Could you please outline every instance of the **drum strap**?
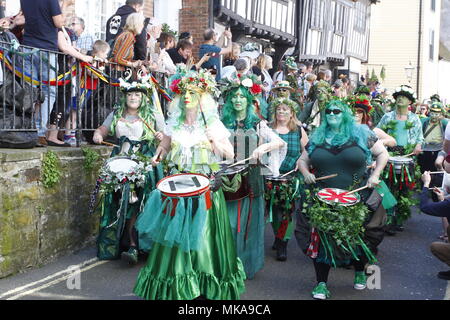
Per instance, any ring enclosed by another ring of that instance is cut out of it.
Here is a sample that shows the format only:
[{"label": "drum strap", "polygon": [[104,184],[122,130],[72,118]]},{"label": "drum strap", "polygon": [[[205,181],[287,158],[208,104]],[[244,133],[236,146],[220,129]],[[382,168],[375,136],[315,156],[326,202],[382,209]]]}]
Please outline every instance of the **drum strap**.
[{"label": "drum strap", "polygon": [[424,139],[433,131],[435,127],[441,123],[439,122],[436,123],[432,125],[433,126],[428,127],[427,131],[425,132],[423,136],[424,138]]}]

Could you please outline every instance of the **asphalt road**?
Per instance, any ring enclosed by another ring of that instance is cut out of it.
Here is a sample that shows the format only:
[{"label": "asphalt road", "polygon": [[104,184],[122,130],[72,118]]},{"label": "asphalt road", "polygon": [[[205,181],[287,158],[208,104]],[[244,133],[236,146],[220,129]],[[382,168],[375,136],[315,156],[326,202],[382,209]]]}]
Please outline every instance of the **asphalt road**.
[{"label": "asphalt road", "polygon": [[[446,295],[446,290],[450,290],[450,284],[436,277],[437,272],[447,270],[448,267],[436,259],[429,251],[429,244],[437,239],[442,232],[441,219],[415,213],[412,218],[405,224],[406,230],[392,237],[386,237],[380,246],[378,256],[381,279],[381,289],[357,291],[352,288],[354,271],[345,269],[331,270],[328,286],[333,300],[442,300]],[[0,280],[0,299],[21,300],[44,300],[48,299],[69,300],[77,299],[120,300],[140,300],[132,292],[139,270],[146,262],[141,260],[137,266],[131,267],[120,261],[96,261],[96,248],[91,247],[71,255],[63,257],[52,263],[43,267]],[[244,300],[311,300],[310,292],[316,283],[312,263],[298,248],[295,240],[291,240],[288,247],[288,260],[284,262],[275,261],[275,251],[270,250],[273,240],[271,228],[267,226],[265,239],[266,247],[266,256],[264,269],[257,273],[254,279],[246,281],[246,291],[240,298]],[[83,264],[79,282],[71,278],[67,281],[69,266]]]}]

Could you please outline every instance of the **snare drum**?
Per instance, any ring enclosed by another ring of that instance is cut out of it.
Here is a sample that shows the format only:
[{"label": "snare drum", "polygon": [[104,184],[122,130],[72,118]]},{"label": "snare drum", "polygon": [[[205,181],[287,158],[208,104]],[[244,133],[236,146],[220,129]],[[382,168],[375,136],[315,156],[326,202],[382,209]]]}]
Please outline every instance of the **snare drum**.
[{"label": "snare drum", "polygon": [[335,205],[347,207],[352,206],[360,202],[361,199],[358,193],[354,193],[349,195],[346,194],[350,191],[334,188],[325,188],[318,191],[316,195],[319,200],[329,205]]},{"label": "snare drum", "polygon": [[233,201],[242,199],[250,195],[250,187],[248,173],[249,173],[249,169],[248,165],[237,165],[221,172],[222,186],[224,196],[227,201]]},{"label": "snare drum", "polygon": [[394,171],[395,173],[400,175],[404,166],[412,166],[412,170],[410,170],[410,172],[414,172],[414,159],[409,157],[396,156],[394,157],[390,157],[388,163],[389,161],[390,166],[394,166]]},{"label": "snare drum", "polygon": [[111,158],[107,160],[105,164],[106,168],[116,174],[120,173],[125,174],[129,174],[135,171],[138,165],[138,162],[128,157],[124,156],[117,156]]},{"label": "snare drum", "polygon": [[203,175],[199,174],[187,173],[177,174],[166,177],[162,179],[157,183],[156,188],[161,191],[162,194],[167,197],[178,198],[183,198],[194,197],[198,196],[205,195],[206,207],[208,209],[210,209],[212,205],[211,196],[210,182],[209,178]]},{"label": "snare drum", "polygon": [[291,175],[289,175],[284,177],[278,176],[265,176],[265,180],[266,190],[268,189],[270,190],[275,189],[280,186],[285,185],[289,185],[292,181],[294,177]]}]

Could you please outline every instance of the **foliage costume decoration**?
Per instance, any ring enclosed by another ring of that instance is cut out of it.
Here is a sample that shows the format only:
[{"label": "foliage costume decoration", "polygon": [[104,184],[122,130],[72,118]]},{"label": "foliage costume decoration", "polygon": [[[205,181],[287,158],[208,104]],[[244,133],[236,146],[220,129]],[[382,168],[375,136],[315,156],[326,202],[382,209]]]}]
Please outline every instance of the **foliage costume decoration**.
[{"label": "foliage costume decoration", "polygon": [[[275,237],[274,247],[277,251],[277,259],[283,261],[287,255],[286,247],[293,234],[295,226],[294,218],[294,214],[300,207],[300,196],[303,191],[303,182],[300,172],[290,173],[288,177],[293,179],[280,182],[266,181],[265,187],[265,197],[267,210],[273,218],[272,225]],[[291,109],[292,114],[296,115],[298,111],[298,104],[290,99],[278,98],[271,103],[271,114],[275,115],[271,123],[271,127],[287,145],[287,149],[286,156],[279,169],[281,175],[288,173],[295,169],[298,160],[302,152],[301,142],[302,136],[302,128],[298,123],[296,130],[290,130],[287,134],[282,134],[275,131],[277,106],[286,105]]]},{"label": "foliage costume decoration", "polygon": [[[264,217],[264,181],[263,174],[279,175],[279,166],[285,155],[286,151],[283,147],[281,151],[273,150],[268,158],[263,158],[262,162],[268,162],[269,170],[258,165],[254,159],[249,166],[248,177],[250,188],[250,194],[239,200],[227,200],[227,208],[236,244],[237,252],[243,263],[247,278],[252,278],[264,266],[264,230],[265,226]],[[261,121],[256,114],[253,102],[255,90],[253,89],[255,85],[251,78],[245,77],[238,79],[234,79],[221,88],[224,100],[221,117],[222,121],[232,134],[230,138],[235,150],[235,161],[249,158],[255,150],[262,147],[268,143],[277,143],[284,146],[283,141],[268,127],[265,121]],[[239,189],[235,188],[229,192],[234,192]]]},{"label": "foliage costume decoration", "polygon": [[306,123],[310,132],[315,128],[319,127],[322,117],[321,113],[325,108],[326,104],[333,98],[333,91],[329,83],[323,80],[320,80],[311,88],[307,98],[308,101],[305,105],[303,115],[299,119],[302,123]]},{"label": "foliage costume decoration", "polygon": [[147,78],[142,78],[140,82],[134,82],[130,83],[120,78],[121,91],[125,94],[136,91],[142,93],[141,103],[138,109],[138,116],[127,116],[127,102],[124,96],[117,108],[108,116],[103,125],[110,135],[115,135],[119,140],[119,145],[113,148],[110,158],[117,156],[125,156],[139,162],[140,174],[134,176],[119,177],[108,170],[106,164],[102,169],[96,188],[104,191],[104,195],[101,209],[100,230],[97,242],[99,259],[106,260],[117,259],[121,251],[125,250],[131,244],[127,242],[127,237],[134,236],[136,231],[132,228],[133,235],[128,234],[130,229],[125,226],[134,222],[136,216],[140,215],[144,204],[148,199],[150,192],[155,188],[156,184],[163,177],[162,166],[152,167],[149,163],[149,159],[155,155],[157,141],[151,130],[144,125],[144,121],[158,131],[163,131],[165,126],[163,116],[155,107],[153,101],[148,98],[151,93],[152,85]]},{"label": "foliage costume decoration", "polygon": [[[221,189],[212,192],[210,210],[205,206],[205,195],[187,198],[163,196],[157,188],[151,195],[136,226],[145,245],[150,247],[147,264],[140,272],[134,290],[135,294],[148,300],[191,300],[201,296],[207,299],[221,300],[238,299],[245,289],[244,283],[245,275],[241,261],[237,256],[226,208],[224,196]],[[176,96],[169,106],[169,115],[166,133],[172,136],[171,150],[167,157],[172,172],[185,172],[209,174],[217,169],[217,160],[206,135],[206,130],[200,110],[200,103],[208,126],[228,141],[228,132],[218,118],[217,104],[211,95],[216,93],[215,82],[212,76],[204,71],[196,72],[179,69],[177,74],[171,80],[171,89]],[[191,126],[185,123],[190,112],[197,112],[198,116]],[[199,95],[197,100],[184,104],[186,98],[190,93]]]},{"label": "foliage costume decoration", "polygon": [[[280,99],[288,99],[295,104],[296,114],[297,118],[301,121],[303,121],[299,119],[305,120],[307,116],[311,113],[311,109],[305,110],[300,110],[300,105],[290,97],[294,90],[290,85],[288,81],[279,81],[276,85],[272,90],[276,96],[271,102],[269,106],[269,120],[273,119],[274,114],[273,113],[274,109],[272,104],[275,100]],[[312,107],[312,104],[308,106]]]},{"label": "foliage costume decoration", "polygon": [[[291,94],[291,99],[298,103],[300,107],[300,110],[303,110],[303,94],[304,90],[303,86],[300,86],[298,81],[299,77],[297,73],[298,73],[298,67],[294,57],[288,57],[285,63],[287,71],[288,71],[286,75],[285,80],[289,82],[290,86],[293,88],[293,92]],[[301,80],[304,81],[303,77]]]},{"label": "foliage costume decoration", "polygon": [[[397,146],[393,148],[388,148],[391,156],[402,156],[410,153],[416,148],[423,143],[424,140],[422,128],[422,124],[418,116],[410,111],[406,111],[407,120],[398,120],[401,108],[406,108],[398,104],[400,97],[407,97],[412,104],[416,99],[416,95],[412,88],[405,84],[394,91],[393,96],[396,101],[396,110],[386,113],[380,121],[377,127],[385,131],[385,132],[396,139]],[[396,174],[394,164],[390,163],[385,169],[384,178],[388,183],[391,190],[397,199],[398,203],[396,210],[392,209],[388,210],[389,221],[388,225],[394,225],[388,229],[395,229],[402,230],[401,226],[411,215],[411,207],[418,203],[413,196],[416,185],[415,181],[420,178],[420,168],[413,163],[401,165],[401,174]]]},{"label": "foliage costume decoration", "polygon": [[[307,152],[302,155],[300,169],[308,184],[309,166],[313,168],[315,177],[320,177],[338,173],[338,177],[316,182],[313,189],[306,190],[306,199],[302,213],[297,216],[295,235],[298,243],[303,252],[313,259],[318,283],[327,282],[328,274],[331,266],[337,267],[353,263],[356,269],[355,282],[358,276],[363,276],[365,262],[375,262],[374,252],[384,236],[383,225],[385,218],[385,211],[381,204],[382,200],[377,189],[366,189],[359,193],[362,201],[352,206],[327,205],[319,201],[316,193],[319,189],[328,188],[337,188],[347,190],[353,190],[361,186],[365,186],[370,179],[367,170],[367,165],[372,163],[372,154],[370,149],[375,145],[378,137],[364,125],[355,124],[353,115],[349,107],[339,100],[333,100],[326,105],[326,111],[340,109],[340,114],[327,114],[323,119],[321,126],[317,128],[311,136],[307,148]],[[333,129],[332,120],[337,132]],[[341,199],[336,195],[336,200]]]}]

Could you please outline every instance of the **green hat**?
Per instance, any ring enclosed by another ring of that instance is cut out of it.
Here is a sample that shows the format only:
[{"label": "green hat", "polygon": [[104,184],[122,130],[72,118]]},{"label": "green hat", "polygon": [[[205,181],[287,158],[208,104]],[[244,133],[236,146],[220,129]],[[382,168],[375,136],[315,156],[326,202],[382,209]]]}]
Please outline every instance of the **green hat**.
[{"label": "green hat", "polygon": [[284,80],[282,81],[277,82],[274,88],[271,89],[273,90],[286,89],[291,91],[291,92],[295,90],[291,87],[289,82]]},{"label": "green hat", "polygon": [[441,102],[440,97],[438,94],[435,94],[431,96],[430,99],[432,101],[434,101]]},{"label": "green hat", "polygon": [[288,69],[298,70],[298,67],[296,62],[295,61],[294,57],[288,57],[286,60],[285,65],[286,65]]},{"label": "green hat", "polygon": [[432,105],[431,103],[430,111],[433,112],[441,112],[441,114],[444,110],[444,108],[442,104],[442,103],[435,101],[433,101]]}]

